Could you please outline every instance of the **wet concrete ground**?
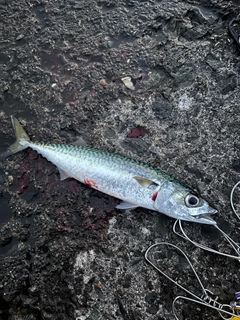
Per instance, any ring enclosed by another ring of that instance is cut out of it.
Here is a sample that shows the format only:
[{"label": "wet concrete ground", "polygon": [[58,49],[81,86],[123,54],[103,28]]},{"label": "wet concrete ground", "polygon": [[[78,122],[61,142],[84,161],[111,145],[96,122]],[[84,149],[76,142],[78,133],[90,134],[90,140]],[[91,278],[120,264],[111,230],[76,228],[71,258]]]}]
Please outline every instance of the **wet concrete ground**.
[{"label": "wet concrete ground", "polygon": [[[239,161],[239,76],[240,56],[235,43],[228,33],[228,23],[238,15],[240,0],[177,1],[171,0],[133,1],[82,1],[74,0],[46,1],[36,0],[11,2],[0,0],[1,23],[0,64],[0,152],[4,151],[14,140],[10,119],[11,114],[16,115],[34,141],[70,143],[81,136],[92,146],[123,154],[162,169],[193,188],[200,187],[203,197],[219,210],[217,219],[223,229],[239,243],[240,224],[231,211],[229,197],[232,187],[239,179],[240,166]],[[0,163],[0,319],[58,319],[99,320],[103,319],[152,320],[173,319],[171,304],[176,295],[184,293],[155,271],[144,259],[144,253],[150,245],[164,240],[180,246],[190,257],[205,286],[219,296],[219,302],[228,303],[234,299],[234,293],[240,290],[238,276],[239,262],[199,250],[172,233],[174,221],[158,213],[139,208],[127,214],[115,209],[119,201],[70,179],[60,182],[56,167],[31,150],[26,150]],[[222,238],[210,227],[184,223],[189,235],[199,241],[203,241],[216,249],[222,249]],[[183,284],[197,291],[193,276],[182,259],[171,261],[171,254],[167,252],[163,264]],[[178,308],[179,319],[220,319],[217,313],[193,304],[185,303]],[[122,81],[123,77],[131,77],[133,88],[127,88]]]}]

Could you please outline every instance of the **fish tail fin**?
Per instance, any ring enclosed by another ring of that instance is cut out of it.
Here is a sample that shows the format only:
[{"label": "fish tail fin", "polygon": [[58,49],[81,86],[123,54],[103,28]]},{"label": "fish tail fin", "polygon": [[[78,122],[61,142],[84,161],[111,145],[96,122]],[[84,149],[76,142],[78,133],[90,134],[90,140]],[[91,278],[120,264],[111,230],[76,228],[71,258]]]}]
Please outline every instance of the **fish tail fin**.
[{"label": "fish tail fin", "polygon": [[23,150],[27,148],[30,141],[30,139],[29,137],[17,119],[13,116],[11,116],[11,119],[13,126],[15,132],[16,140],[5,152],[0,155],[0,160],[4,160],[5,159],[11,155]]}]

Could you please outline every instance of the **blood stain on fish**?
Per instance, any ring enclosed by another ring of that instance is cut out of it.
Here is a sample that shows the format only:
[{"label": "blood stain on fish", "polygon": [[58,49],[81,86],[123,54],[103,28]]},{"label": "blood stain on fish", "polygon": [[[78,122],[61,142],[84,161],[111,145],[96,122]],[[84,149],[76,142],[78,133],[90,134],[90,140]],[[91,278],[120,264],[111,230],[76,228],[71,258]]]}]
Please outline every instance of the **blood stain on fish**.
[{"label": "blood stain on fish", "polygon": [[158,192],[155,192],[152,197],[152,200],[155,201],[158,194]]},{"label": "blood stain on fish", "polygon": [[94,188],[98,188],[97,184],[92,180],[86,178],[85,180],[84,178],[84,184],[86,184],[86,185]]}]

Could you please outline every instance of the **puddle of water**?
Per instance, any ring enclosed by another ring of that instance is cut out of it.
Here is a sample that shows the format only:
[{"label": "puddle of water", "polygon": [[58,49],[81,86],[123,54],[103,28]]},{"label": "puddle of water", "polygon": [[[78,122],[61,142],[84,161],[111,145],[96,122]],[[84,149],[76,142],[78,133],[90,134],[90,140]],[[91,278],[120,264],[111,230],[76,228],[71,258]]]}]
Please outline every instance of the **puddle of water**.
[{"label": "puddle of water", "polygon": [[19,98],[15,98],[13,94],[9,92],[4,92],[3,96],[4,98],[4,102],[2,108],[5,113],[10,116],[11,114],[15,113],[15,111],[21,112],[21,111],[26,109],[24,102],[22,102]]},{"label": "puddle of water", "polygon": [[57,71],[59,67],[64,66],[64,62],[60,55],[61,55],[61,51],[59,50],[55,50],[50,54],[49,54],[43,51],[40,57],[41,59],[41,66],[44,70]]},{"label": "puddle of water", "polygon": [[0,307],[2,320],[6,320],[10,319],[9,316],[8,310],[9,308],[9,302],[7,302],[1,295],[0,298]]},{"label": "puddle of water", "polygon": [[[0,133],[1,140],[0,147],[0,154],[1,154],[6,151],[6,150],[10,145],[14,143],[15,139],[14,138],[12,133],[12,135],[8,137],[6,136],[1,132]],[[9,117],[9,124],[11,127],[11,121]],[[0,172],[1,175],[3,173],[1,172]]]},{"label": "puddle of water", "polygon": [[195,6],[199,11],[203,17],[207,20],[212,19],[216,20],[217,18],[217,17],[213,11],[213,9],[209,7],[207,7],[200,5],[196,5],[198,6]]},{"label": "puddle of water", "polygon": [[0,198],[0,206],[1,210],[0,219],[0,226],[7,222],[11,219],[12,215],[12,210],[8,203],[8,202],[10,198],[8,195],[1,195]]},{"label": "puddle of water", "polygon": [[132,43],[134,41],[134,37],[131,36],[124,33],[122,33],[116,38],[109,38],[108,43],[108,47],[111,48],[118,48],[121,44]]},{"label": "puddle of water", "polygon": [[215,227],[206,225],[202,225],[201,228],[201,234],[203,238],[209,240],[207,241],[213,242],[221,239],[221,234],[217,232],[216,233]]},{"label": "puddle of water", "polygon": [[44,5],[40,4],[38,5],[34,8],[34,9],[36,16],[43,27],[44,24],[45,26],[45,20],[47,16],[47,14],[45,10]]},{"label": "puddle of water", "polygon": [[103,60],[103,55],[101,54],[97,54],[95,55],[91,53],[87,54],[83,54],[82,57],[85,60],[87,60],[86,65],[90,64],[91,63],[101,63],[105,62]]},{"label": "puddle of water", "polygon": [[2,52],[0,52],[0,64],[4,64],[8,62],[10,59],[10,57],[6,54]]},{"label": "puddle of water", "polygon": [[5,244],[1,247],[0,248],[0,257],[3,256],[9,255],[15,251],[16,252],[17,250],[15,248],[18,242],[18,239],[16,238],[12,238],[12,237],[8,239],[10,240],[5,243],[7,244]]},{"label": "puddle of water", "polygon": [[113,1],[111,4],[111,2],[107,2],[103,1],[105,2],[98,3],[99,7],[101,8],[103,13],[107,13],[112,10],[113,10],[117,7],[116,6]]}]

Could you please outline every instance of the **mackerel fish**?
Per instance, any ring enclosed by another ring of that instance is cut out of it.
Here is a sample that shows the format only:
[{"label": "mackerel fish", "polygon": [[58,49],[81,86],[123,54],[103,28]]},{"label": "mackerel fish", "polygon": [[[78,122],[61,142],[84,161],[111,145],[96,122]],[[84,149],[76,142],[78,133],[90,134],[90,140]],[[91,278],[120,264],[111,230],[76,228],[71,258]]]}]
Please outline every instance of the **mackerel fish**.
[{"label": "mackerel fish", "polygon": [[49,161],[56,165],[59,171],[61,180],[71,177],[95,189],[114,197],[123,200],[116,208],[118,209],[129,210],[139,207],[142,207],[162,213],[173,218],[187,221],[213,225],[217,223],[209,216],[218,212],[208,205],[209,204],[190,189],[182,185],[173,178],[165,173],[142,162],[136,161],[121,155],[112,153],[83,145],[61,144],[53,144],[32,142],[23,128],[15,117],[11,116],[12,123],[15,131],[16,141],[1,156],[2,159],[29,147],[35,150],[43,156]]}]

